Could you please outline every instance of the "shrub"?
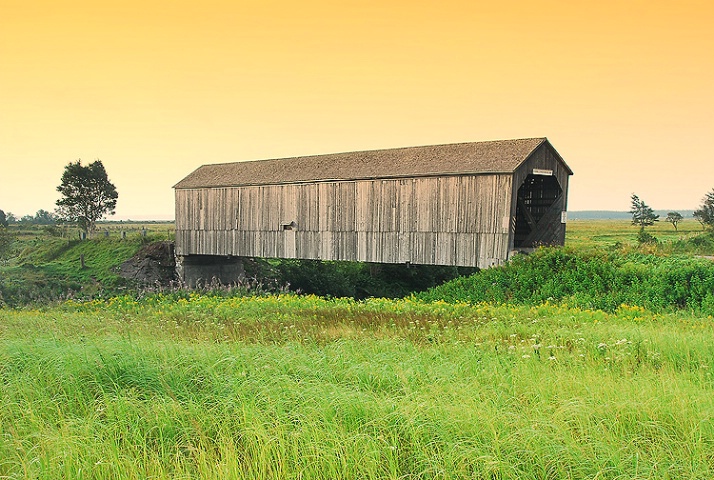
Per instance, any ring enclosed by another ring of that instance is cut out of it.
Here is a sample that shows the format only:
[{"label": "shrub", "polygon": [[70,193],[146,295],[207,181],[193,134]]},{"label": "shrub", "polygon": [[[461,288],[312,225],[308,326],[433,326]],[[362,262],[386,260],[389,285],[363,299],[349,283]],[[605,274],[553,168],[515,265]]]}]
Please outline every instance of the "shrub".
[{"label": "shrub", "polygon": [[517,256],[504,266],[482,271],[469,277],[458,279],[413,296],[418,299],[429,301],[442,300],[452,302],[509,302],[533,305],[549,302],[558,302],[580,307],[614,311],[622,304],[644,307],[656,311],[676,309],[689,309],[714,314],[712,295],[714,291],[714,261],[688,257],[664,257],[639,253],[579,253],[563,248],[543,248],[527,256]]},{"label": "shrub", "polygon": [[653,235],[647,232],[644,227],[639,230],[637,237],[637,240],[640,245],[654,245],[658,243],[658,239]]},{"label": "shrub", "polygon": [[465,274],[472,274],[477,269],[469,268],[421,265],[385,264],[375,264],[339,261],[293,260],[272,260],[269,272],[263,260],[263,267],[250,273],[259,278],[272,277],[280,284],[286,284],[294,291],[331,297],[349,297],[360,299],[371,297],[401,297],[416,291],[421,291]]}]

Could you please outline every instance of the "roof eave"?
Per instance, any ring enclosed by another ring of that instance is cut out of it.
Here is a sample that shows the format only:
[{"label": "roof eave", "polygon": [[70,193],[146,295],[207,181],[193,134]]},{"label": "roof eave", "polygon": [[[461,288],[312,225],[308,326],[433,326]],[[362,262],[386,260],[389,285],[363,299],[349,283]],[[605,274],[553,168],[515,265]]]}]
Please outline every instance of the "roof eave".
[{"label": "roof eave", "polygon": [[442,172],[425,174],[381,176],[367,176],[351,178],[311,179],[292,181],[278,181],[270,183],[263,183],[259,182],[253,183],[249,183],[198,185],[181,186],[183,180],[172,187],[175,189],[181,189],[230,188],[256,186],[285,185],[297,184],[320,183],[351,182],[377,180],[388,180],[418,178],[424,178],[460,176],[502,175],[511,175],[516,169],[508,170],[469,172]]}]

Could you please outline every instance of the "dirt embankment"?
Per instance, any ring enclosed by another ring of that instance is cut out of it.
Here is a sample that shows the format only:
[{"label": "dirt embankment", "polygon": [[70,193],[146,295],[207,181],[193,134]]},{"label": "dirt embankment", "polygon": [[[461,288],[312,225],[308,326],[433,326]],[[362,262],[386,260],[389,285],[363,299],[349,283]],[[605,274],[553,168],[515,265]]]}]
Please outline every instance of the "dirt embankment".
[{"label": "dirt embankment", "polygon": [[167,241],[151,243],[143,247],[130,259],[124,262],[119,268],[119,275],[127,279],[143,284],[157,284],[166,285],[176,280],[176,267],[173,242]]}]

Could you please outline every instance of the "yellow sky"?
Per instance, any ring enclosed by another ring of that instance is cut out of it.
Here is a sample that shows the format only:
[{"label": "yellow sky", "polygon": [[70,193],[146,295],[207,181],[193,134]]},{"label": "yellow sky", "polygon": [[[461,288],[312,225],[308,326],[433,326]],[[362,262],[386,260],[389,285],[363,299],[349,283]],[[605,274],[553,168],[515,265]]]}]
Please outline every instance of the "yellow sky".
[{"label": "yellow sky", "polygon": [[110,0],[104,1],[0,0],[0,208],[20,216],[42,209],[53,210],[62,169],[70,161],[101,159],[119,192],[116,218],[173,218],[173,191],[170,187],[201,164],[392,147],[541,136],[547,136],[574,171],[569,198],[569,210],[628,210],[633,191],[655,209],[693,209],[714,185],[714,4],[708,1],[461,1],[191,0]]}]

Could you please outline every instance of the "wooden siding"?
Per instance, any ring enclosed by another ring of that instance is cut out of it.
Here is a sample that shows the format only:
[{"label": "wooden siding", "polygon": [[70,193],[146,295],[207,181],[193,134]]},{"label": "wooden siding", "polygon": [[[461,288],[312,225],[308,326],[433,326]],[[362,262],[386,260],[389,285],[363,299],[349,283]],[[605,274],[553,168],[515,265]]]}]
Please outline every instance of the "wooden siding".
[{"label": "wooden siding", "polygon": [[176,189],[176,242],[178,255],[223,255],[358,261],[384,263],[405,263],[488,267],[499,264],[508,256],[513,187],[511,174],[491,174],[376,180],[368,180],[214,188]]}]

